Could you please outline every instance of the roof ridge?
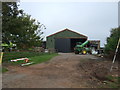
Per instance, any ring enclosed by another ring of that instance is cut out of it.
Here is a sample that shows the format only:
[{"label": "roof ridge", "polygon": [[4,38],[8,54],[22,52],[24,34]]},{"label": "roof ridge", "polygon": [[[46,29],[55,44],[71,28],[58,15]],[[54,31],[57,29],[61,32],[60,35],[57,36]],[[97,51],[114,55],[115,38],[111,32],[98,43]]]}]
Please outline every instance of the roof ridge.
[{"label": "roof ridge", "polygon": [[75,31],[71,30],[67,28],[65,29],[64,29],[55,33],[52,34],[46,37],[49,37],[61,32],[65,31],[69,31],[75,33],[84,37],[88,37]]}]

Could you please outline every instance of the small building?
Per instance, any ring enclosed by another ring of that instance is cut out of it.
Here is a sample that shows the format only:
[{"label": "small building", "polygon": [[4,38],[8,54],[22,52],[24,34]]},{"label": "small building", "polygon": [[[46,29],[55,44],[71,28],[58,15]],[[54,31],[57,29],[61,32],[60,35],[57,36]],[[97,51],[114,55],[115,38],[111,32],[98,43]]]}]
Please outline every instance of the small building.
[{"label": "small building", "polygon": [[93,46],[96,50],[100,50],[100,40],[89,40],[89,41],[91,45],[92,48]]},{"label": "small building", "polygon": [[86,41],[88,37],[84,35],[78,33],[74,31],[68,29],[64,29],[64,30],[58,32],[51,35],[47,36],[46,47],[48,49],[54,49],[58,51],[59,52],[65,52],[63,53],[73,52],[74,50],[74,48],[77,42],[85,42]]}]

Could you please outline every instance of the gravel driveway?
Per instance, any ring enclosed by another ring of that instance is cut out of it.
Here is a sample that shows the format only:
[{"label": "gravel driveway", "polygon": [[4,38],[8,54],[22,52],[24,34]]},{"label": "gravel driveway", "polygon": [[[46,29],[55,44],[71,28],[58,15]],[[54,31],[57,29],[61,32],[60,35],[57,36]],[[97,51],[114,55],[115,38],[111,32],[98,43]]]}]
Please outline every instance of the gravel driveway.
[{"label": "gravel driveway", "polygon": [[[84,70],[85,66],[81,67],[80,68],[80,63],[84,62],[84,61],[97,59],[99,58],[91,55],[76,55],[73,53],[59,53],[59,55],[53,58],[49,61],[39,64],[37,64],[29,66],[19,67],[21,66],[9,66],[9,71],[3,74],[3,88],[93,88],[99,85],[99,81],[95,78],[90,76],[90,72],[89,74]],[[89,69],[89,65],[88,63],[88,67]]]}]

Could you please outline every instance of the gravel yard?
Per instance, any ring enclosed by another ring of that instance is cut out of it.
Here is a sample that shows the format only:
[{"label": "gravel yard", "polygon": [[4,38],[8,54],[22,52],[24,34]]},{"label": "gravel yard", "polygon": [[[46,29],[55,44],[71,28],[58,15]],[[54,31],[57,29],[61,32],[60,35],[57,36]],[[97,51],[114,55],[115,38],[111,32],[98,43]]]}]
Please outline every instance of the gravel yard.
[{"label": "gravel yard", "polygon": [[[99,68],[103,67],[109,70],[111,65],[111,61],[107,61],[102,58],[91,55],[76,55],[73,53],[59,53],[59,55],[46,62],[39,64],[35,64],[35,65],[20,67],[22,66],[9,66],[7,67],[9,71],[4,73],[3,74],[2,82],[3,86],[1,87],[6,88],[96,88],[104,85],[103,81],[97,78],[96,78],[94,74],[97,72],[98,74],[99,72],[95,71]],[[117,63],[116,63],[113,69],[112,75],[117,75],[118,71],[117,67]]]}]

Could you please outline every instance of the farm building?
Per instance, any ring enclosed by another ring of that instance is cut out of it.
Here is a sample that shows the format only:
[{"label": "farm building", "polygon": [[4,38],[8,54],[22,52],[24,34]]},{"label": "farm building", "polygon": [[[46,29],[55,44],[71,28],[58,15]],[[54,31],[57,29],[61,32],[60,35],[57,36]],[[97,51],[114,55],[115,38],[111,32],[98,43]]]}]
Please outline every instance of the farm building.
[{"label": "farm building", "polygon": [[101,49],[100,48],[100,40],[89,40],[89,41],[91,45],[91,47],[93,47],[97,50]]},{"label": "farm building", "polygon": [[84,35],[78,33],[68,29],[64,29],[64,30],[58,32],[51,35],[47,36],[47,40],[46,45],[47,49],[54,49],[58,51],[59,52],[64,52],[65,53],[74,51],[74,48],[76,44],[76,42],[82,42],[86,41],[88,37]]}]

